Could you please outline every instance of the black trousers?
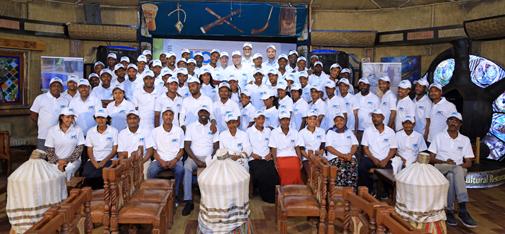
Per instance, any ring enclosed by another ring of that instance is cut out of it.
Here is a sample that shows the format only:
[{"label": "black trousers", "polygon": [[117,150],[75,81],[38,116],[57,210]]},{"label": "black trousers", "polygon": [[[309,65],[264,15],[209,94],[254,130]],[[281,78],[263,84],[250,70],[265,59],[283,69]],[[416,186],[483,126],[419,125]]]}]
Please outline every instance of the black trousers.
[{"label": "black trousers", "polygon": [[[103,189],[104,185],[104,181],[102,175],[102,170],[103,168],[96,169],[93,165],[89,159],[85,164],[83,168],[83,172],[82,174],[85,178],[85,184],[86,186],[90,186],[93,190],[102,189]],[[111,163],[112,165],[112,160],[110,160],[104,165],[104,169],[106,167],[110,167]]]},{"label": "black trousers", "polygon": [[279,177],[273,160],[268,161],[266,160],[250,160],[249,163],[249,167],[252,183],[253,181],[253,188],[258,188],[261,197],[263,201],[270,203],[275,203],[275,186],[279,184]]},{"label": "black trousers", "polygon": [[[372,179],[373,174],[369,172],[371,168],[377,168],[374,164],[372,160],[371,160],[367,157],[363,156],[359,156],[358,171],[358,186],[366,186],[371,194],[374,190],[373,181],[373,177]],[[389,161],[385,168],[387,169],[391,169],[392,168],[391,161]]]}]

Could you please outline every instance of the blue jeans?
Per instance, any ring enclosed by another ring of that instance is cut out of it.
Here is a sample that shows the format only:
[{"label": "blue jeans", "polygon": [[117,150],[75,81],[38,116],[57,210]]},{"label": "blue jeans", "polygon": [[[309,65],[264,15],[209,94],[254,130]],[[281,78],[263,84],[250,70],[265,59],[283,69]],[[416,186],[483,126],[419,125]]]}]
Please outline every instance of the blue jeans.
[{"label": "blue jeans", "polygon": [[166,170],[173,170],[175,174],[175,195],[179,197],[179,189],[182,178],[183,180],[184,174],[184,167],[182,161],[179,160],[176,164],[175,168],[171,169],[164,169],[157,160],[155,160],[150,163],[147,173],[147,178],[150,179],[156,178],[159,173]]}]

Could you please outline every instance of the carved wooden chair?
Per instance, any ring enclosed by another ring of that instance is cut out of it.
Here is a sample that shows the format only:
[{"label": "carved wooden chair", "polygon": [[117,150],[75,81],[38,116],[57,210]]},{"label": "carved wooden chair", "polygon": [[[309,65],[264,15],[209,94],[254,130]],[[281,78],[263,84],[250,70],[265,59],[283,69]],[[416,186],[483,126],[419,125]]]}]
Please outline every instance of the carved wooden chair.
[{"label": "carved wooden chair", "polygon": [[48,209],[44,214],[41,220],[34,224],[30,229],[25,232],[28,234],[41,234],[60,233],[62,229],[62,227],[64,223],[64,215],[60,213],[58,213],[58,207],[56,206]]},{"label": "carved wooden chair", "polygon": [[328,199],[328,219],[327,226],[328,234],[332,234],[335,233],[335,226],[339,224],[342,228],[345,218],[345,211],[346,205],[343,194],[349,192],[353,192],[353,187],[336,187],[336,180],[338,172],[338,167],[334,166],[330,166],[330,175],[328,185],[328,192],[329,190]]},{"label": "carved wooden chair", "polygon": [[388,209],[389,206],[385,203],[379,201],[369,194],[367,187],[358,187],[358,194],[355,194],[352,190],[348,190],[344,193],[344,197],[346,205],[345,209],[344,232],[361,233],[375,233],[376,229],[376,216],[377,210],[382,209]]},{"label": "carved wooden chair", "polygon": [[396,234],[423,234],[427,233],[417,229],[413,227],[397,213],[393,210],[395,209],[391,207],[390,209],[382,209],[378,210],[376,215],[377,229],[377,234],[395,233]]},{"label": "carved wooden chair", "polygon": [[0,160],[5,160],[6,164],[6,176],[10,175],[12,162],[11,159],[10,138],[10,135],[8,131],[0,131]]},{"label": "carved wooden chair", "polygon": [[92,188],[86,187],[81,189],[73,189],[70,193],[69,199],[65,200],[60,206],[59,213],[63,214],[63,218],[64,222],[62,229],[62,233],[80,233],[79,228],[83,217],[84,218],[83,229],[84,233],[91,234],[93,229],[91,218],[91,210],[90,205]]}]

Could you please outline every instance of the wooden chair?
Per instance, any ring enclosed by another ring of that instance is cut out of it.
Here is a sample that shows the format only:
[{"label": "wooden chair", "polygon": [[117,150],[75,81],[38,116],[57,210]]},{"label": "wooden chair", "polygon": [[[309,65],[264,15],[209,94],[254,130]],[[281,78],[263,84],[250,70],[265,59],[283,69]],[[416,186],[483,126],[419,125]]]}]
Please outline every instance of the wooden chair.
[{"label": "wooden chair", "polygon": [[335,226],[339,223],[343,224],[345,220],[345,211],[346,205],[343,194],[348,192],[353,193],[353,187],[336,187],[336,180],[338,172],[338,168],[335,166],[330,166],[330,175],[328,185],[328,189],[329,193],[328,198],[328,210],[327,233],[331,234],[335,233]]},{"label": "wooden chair", "polygon": [[425,232],[414,228],[397,213],[396,213],[392,207],[389,209],[382,209],[378,210],[376,219],[377,223],[377,234],[393,233],[398,234],[424,234]]},{"label": "wooden chair", "polygon": [[376,214],[378,209],[388,209],[388,204],[380,202],[368,193],[368,189],[365,187],[358,187],[358,194],[353,193],[355,192],[349,190],[344,193],[344,197],[346,204],[345,213],[344,228],[344,232],[363,233],[375,233],[376,229]]},{"label": "wooden chair", "polygon": [[318,224],[319,233],[326,233],[326,224],[325,226],[327,212],[326,201],[328,192],[327,191],[327,184],[329,173],[329,166],[320,159],[313,169],[316,175],[315,179],[311,180],[309,184],[312,192],[312,196],[285,196],[281,193],[278,198],[279,204],[279,209],[277,215],[278,223],[281,234],[287,233],[287,217],[319,217],[319,226]]},{"label": "wooden chair", "polygon": [[60,233],[62,229],[62,227],[64,223],[64,216],[62,213],[58,213],[58,207],[56,206],[48,209],[44,214],[41,220],[34,224],[30,229],[25,232],[28,234],[45,234]]},{"label": "wooden chair", "polygon": [[0,131],[0,160],[5,160],[6,164],[5,169],[6,167],[6,176],[10,175],[12,163],[11,158],[10,139],[10,135],[8,131]]}]

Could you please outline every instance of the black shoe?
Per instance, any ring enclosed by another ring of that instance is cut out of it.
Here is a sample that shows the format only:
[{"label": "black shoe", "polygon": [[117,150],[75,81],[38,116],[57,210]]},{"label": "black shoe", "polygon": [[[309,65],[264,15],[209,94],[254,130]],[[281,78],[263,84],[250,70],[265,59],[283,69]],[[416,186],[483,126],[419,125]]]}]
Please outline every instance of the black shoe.
[{"label": "black shoe", "polygon": [[194,208],[194,204],[191,202],[186,202],[184,207],[182,211],[182,216],[187,216],[191,213]]},{"label": "black shoe", "polygon": [[457,226],[457,224],[458,224],[455,216],[453,212],[451,211],[446,211],[446,215],[447,219],[446,221],[448,225],[453,226]]},{"label": "black shoe", "polygon": [[458,219],[463,223],[463,225],[469,228],[473,228],[477,227],[477,225],[475,221],[470,215],[468,211],[463,211],[461,210],[458,215]]}]

